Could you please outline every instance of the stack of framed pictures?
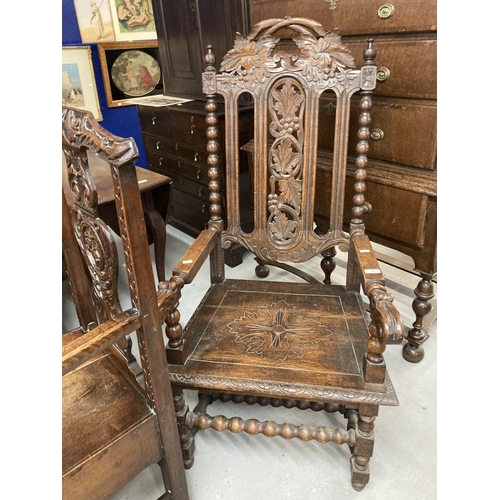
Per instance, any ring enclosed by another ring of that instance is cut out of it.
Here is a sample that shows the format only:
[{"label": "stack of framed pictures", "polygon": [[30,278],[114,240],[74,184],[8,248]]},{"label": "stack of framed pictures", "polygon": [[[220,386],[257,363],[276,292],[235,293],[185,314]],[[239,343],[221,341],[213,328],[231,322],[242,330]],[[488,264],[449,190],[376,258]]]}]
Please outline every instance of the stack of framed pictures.
[{"label": "stack of framed pictures", "polygon": [[82,43],[91,43],[121,41],[152,40],[157,39],[155,20],[151,0],[73,0],[75,8]]}]

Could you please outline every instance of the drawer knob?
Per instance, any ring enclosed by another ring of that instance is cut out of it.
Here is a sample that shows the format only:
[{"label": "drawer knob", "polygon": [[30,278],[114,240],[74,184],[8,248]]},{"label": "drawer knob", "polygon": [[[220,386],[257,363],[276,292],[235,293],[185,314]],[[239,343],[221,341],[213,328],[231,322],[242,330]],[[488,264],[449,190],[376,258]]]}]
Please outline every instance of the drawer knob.
[{"label": "drawer knob", "polygon": [[365,201],[363,205],[363,213],[368,214],[372,212],[372,206],[369,202]]},{"label": "drawer knob", "polygon": [[390,74],[390,70],[388,68],[384,67],[381,67],[377,69],[376,75],[376,79],[381,82],[385,81],[389,78]]},{"label": "drawer knob", "polygon": [[199,159],[199,153],[197,152],[195,152],[194,156],[194,160],[196,163]]},{"label": "drawer knob", "polygon": [[156,143],[156,149],[159,150],[161,149],[161,143],[162,142],[158,141]]},{"label": "drawer knob", "polygon": [[203,190],[201,187],[198,191],[198,196],[201,197],[203,196]]},{"label": "drawer knob", "polygon": [[201,209],[201,212],[204,213],[206,212],[206,205],[203,205]]},{"label": "drawer knob", "polygon": [[196,128],[194,124],[194,116],[191,116],[190,119],[191,124],[190,127],[190,132],[193,136],[194,132],[195,128]]},{"label": "drawer knob", "polygon": [[158,161],[158,165],[161,166],[162,166],[163,162],[163,158],[161,156]]},{"label": "drawer knob", "polygon": [[157,121],[157,118],[154,114],[151,119],[153,125],[156,125]]},{"label": "drawer knob", "polygon": [[178,151],[179,147],[178,143],[175,143],[175,151]]},{"label": "drawer knob", "polygon": [[196,177],[198,181],[201,177],[201,170],[198,170],[196,174]]},{"label": "drawer knob", "polygon": [[383,19],[387,19],[393,15],[395,9],[393,5],[388,3],[383,5],[378,9],[378,16]]},{"label": "drawer knob", "polygon": [[377,128],[373,129],[370,135],[371,139],[375,141],[378,141],[383,139],[384,137],[384,132],[380,129]]}]

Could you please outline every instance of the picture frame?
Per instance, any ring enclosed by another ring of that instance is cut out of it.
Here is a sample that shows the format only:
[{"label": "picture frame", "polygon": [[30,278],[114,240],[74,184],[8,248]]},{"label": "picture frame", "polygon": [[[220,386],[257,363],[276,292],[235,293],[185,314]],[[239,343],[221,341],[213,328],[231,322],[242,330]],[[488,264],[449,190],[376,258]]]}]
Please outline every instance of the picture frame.
[{"label": "picture frame", "polygon": [[116,41],[132,41],[157,39],[155,17],[153,9],[152,0],[109,0],[112,20]]},{"label": "picture frame", "polygon": [[86,110],[91,111],[98,122],[103,120],[100,106],[91,56],[91,47],[85,46],[62,46],[62,104]]},{"label": "picture frame", "polygon": [[97,0],[93,1],[87,0],[73,0],[76,15],[82,43],[112,42],[116,40],[115,35],[113,22],[110,5],[115,0]]},{"label": "picture frame", "polygon": [[163,81],[157,39],[147,41],[101,43],[97,45],[103,78],[107,107],[116,107],[135,104],[127,101],[135,98],[163,93]]}]

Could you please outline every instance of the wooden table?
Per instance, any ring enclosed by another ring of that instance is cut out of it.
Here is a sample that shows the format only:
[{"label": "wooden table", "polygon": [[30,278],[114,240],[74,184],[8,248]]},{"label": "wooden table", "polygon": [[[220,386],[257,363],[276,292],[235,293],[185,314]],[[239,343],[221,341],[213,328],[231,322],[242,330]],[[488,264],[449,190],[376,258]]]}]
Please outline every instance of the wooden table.
[{"label": "wooden table", "polygon": [[[172,182],[171,178],[161,174],[136,166],[136,172],[144,209],[145,220],[147,227],[149,242],[154,244],[156,268],[159,282],[165,280],[166,223],[168,218],[170,201],[170,186]],[[100,218],[118,234],[120,234],[114,198],[114,194],[110,168],[108,164],[94,155],[89,155],[89,165],[98,194],[98,210]],[[63,187],[68,204],[73,204],[73,198],[69,189],[67,177],[65,160],[63,154],[62,161],[62,177]]]}]

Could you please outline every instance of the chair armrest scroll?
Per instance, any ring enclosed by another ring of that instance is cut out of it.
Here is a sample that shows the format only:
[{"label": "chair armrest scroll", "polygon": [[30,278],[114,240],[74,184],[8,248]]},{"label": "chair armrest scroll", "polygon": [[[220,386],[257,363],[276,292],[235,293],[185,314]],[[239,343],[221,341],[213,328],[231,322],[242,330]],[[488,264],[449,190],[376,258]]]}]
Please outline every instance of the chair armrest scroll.
[{"label": "chair armrest scroll", "polygon": [[185,284],[192,282],[203,264],[218,241],[219,232],[216,228],[212,227],[202,231],[195,240],[191,246],[175,267],[173,271],[173,275],[182,277]]},{"label": "chair armrest scroll", "polygon": [[78,338],[64,345],[62,349],[62,374],[63,376],[97,355],[118,341],[121,337],[130,333],[138,329],[141,325],[141,319],[139,314],[135,308],[122,313],[116,317],[100,325]]},{"label": "chair armrest scroll", "polygon": [[385,289],[385,279],[368,237],[364,234],[355,234],[351,236],[357,263],[361,272],[363,290],[370,302],[370,313],[371,319],[370,330],[372,335],[383,341],[390,339],[397,341],[403,339],[404,329],[404,324],[400,314],[393,303],[394,298],[392,294]]}]

